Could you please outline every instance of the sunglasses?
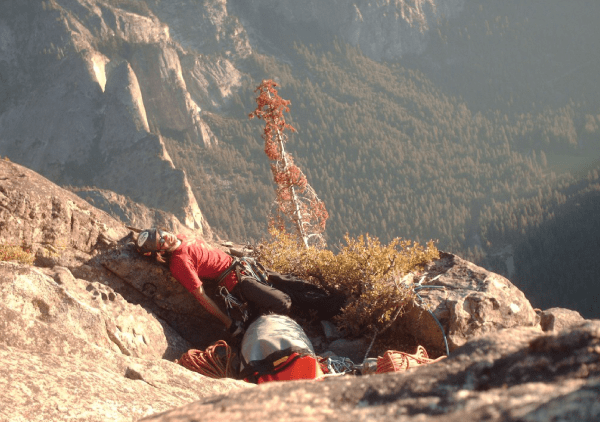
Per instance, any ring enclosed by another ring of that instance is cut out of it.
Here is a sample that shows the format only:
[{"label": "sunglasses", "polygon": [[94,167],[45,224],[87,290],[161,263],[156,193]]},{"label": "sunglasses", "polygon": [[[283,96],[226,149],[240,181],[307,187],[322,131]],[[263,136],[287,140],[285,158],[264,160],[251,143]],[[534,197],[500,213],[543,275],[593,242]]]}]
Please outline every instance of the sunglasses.
[{"label": "sunglasses", "polygon": [[158,230],[159,237],[158,244],[158,250],[161,250],[166,240],[164,237],[164,235],[168,232],[161,231],[163,230]]}]

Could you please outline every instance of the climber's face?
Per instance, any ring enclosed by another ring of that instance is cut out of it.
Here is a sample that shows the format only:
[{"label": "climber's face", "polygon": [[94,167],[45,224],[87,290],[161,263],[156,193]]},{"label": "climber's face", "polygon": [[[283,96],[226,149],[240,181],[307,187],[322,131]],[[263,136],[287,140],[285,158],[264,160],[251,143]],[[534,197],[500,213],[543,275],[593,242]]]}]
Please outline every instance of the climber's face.
[{"label": "climber's face", "polygon": [[171,233],[165,231],[159,230],[159,237],[157,241],[158,243],[157,247],[159,251],[168,251],[174,249],[178,245],[179,241],[175,235]]}]

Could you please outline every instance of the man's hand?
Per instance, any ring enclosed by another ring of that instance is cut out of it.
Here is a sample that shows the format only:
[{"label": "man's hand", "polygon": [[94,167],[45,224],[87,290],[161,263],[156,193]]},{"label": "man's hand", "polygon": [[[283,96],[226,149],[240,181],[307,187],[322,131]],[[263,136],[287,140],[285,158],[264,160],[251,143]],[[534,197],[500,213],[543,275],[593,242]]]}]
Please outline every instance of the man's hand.
[{"label": "man's hand", "polygon": [[230,326],[228,330],[229,334],[231,334],[231,336],[235,338],[240,337],[244,334],[244,330],[243,323],[240,321],[234,321]]},{"label": "man's hand", "polygon": [[196,289],[192,293],[200,303],[209,313],[217,318],[227,327],[231,327],[233,324],[231,319],[228,315],[224,314],[221,310],[216,304],[205,292],[202,286],[200,286]]}]

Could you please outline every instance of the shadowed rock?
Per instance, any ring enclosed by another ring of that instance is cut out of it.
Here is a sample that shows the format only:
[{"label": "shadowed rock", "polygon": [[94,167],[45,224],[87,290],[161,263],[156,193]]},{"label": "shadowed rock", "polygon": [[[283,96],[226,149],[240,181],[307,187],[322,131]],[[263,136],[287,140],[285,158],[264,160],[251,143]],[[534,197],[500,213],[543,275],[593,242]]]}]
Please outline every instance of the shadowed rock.
[{"label": "shadowed rock", "polygon": [[543,331],[559,331],[564,329],[568,329],[573,326],[581,323],[585,319],[577,312],[572,310],[561,308],[551,308],[541,312],[540,318],[541,316],[540,324]]},{"label": "shadowed rock", "polygon": [[600,415],[598,396],[600,389],[600,321],[594,321],[579,325],[569,332],[558,335],[542,335],[539,329],[521,327],[502,330],[485,335],[458,348],[451,357],[427,366],[421,366],[406,372],[358,377],[330,378],[320,382],[302,382],[265,384],[252,389],[203,400],[142,420],[150,422],[188,422],[199,420],[291,421],[295,420],[332,421],[460,421],[473,420],[502,421],[596,421]]}]

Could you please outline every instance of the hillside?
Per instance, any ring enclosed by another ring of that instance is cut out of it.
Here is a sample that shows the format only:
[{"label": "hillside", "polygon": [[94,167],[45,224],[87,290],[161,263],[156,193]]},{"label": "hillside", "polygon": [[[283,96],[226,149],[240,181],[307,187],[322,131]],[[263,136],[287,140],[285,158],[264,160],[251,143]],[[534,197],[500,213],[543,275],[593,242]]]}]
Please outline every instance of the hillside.
[{"label": "hillside", "polygon": [[[510,277],[527,295],[534,306],[541,308],[557,306],[565,306],[577,309],[583,316],[596,318],[600,313],[600,287],[597,282],[600,269],[598,258],[600,251],[600,220],[597,213],[600,208],[600,185],[597,171],[591,171],[588,177],[579,183],[561,189],[559,194],[549,203],[545,204],[544,214],[549,215],[546,220],[531,224],[539,203],[534,200],[526,201],[517,208],[528,218],[522,217],[524,224],[528,221],[531,225],[515,230],[506,230],[505,238],[509,238],[514,246],[514,269]],[[504,274],[508,272],[501,261],[496,268],[489,258],[489,269],[498,270]]]}]

